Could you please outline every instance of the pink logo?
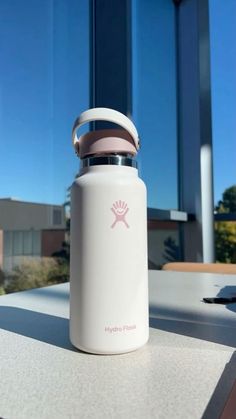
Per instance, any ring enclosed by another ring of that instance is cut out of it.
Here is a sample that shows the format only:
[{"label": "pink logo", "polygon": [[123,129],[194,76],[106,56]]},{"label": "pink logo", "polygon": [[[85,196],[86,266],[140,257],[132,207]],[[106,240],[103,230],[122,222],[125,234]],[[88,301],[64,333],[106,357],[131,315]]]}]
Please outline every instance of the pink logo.
[{"label": "pink logo", "polygon": [[125,217],[126,215],[129,210],[126,203],[123,201],[120,200],[113,203],[113,207],[111,209],[115,216],[116,217],[115,220],[111,226],[113,229],[118,222],[123,222],[128,229],[130,227],[125,219]]}]

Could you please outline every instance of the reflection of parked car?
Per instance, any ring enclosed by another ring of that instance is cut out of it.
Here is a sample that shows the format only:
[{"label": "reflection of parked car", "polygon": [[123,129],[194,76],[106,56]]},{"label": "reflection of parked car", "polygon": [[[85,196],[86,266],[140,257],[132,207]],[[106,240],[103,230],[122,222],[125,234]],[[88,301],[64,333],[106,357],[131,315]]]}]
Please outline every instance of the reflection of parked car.
[{"label": "reflection of parked car", "polygon": [[32,259],[37,260],[44,256],[50,256],[55,252],[59,251],[65,238],[65,214],[63,206],[25,202],[10,198],[2,198],[0,201],[0,267],[5,271],[10,271],[15,266],[20,264],[26,260]]}]

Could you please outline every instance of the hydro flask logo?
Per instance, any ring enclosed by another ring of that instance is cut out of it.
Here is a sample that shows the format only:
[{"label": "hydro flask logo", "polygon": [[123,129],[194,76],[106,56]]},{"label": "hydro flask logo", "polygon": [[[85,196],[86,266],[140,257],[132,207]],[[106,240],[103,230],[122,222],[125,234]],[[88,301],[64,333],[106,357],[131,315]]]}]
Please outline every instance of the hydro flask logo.
[{"label": "hydro flask logo", "polygon": [[111,224],[111,228],[114,228],[118,222],[120,222],[124,223],[127,228],[129,228],[129,226],[125,218],[126,215],[129,210],[128,206],[127,206],[126,202],[120,200],[115,202],[114,202],[112,207],[111,210],[115,216],[116,217],[112,225]]}]

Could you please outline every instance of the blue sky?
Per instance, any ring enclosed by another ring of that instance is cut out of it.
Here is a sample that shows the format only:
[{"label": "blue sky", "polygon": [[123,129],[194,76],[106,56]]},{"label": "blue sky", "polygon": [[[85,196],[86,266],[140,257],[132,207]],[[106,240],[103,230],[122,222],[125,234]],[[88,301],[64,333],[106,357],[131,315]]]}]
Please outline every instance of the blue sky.
[{"label": "blue sky", "polygon": [[[89,107],[89,17],[87,0],[23,0],[0,0],[0,53],[1,57],[0,76],[0,197],[11,196],[34,202],[63,203],[66,197],[66,191],[78,170],[79,163],[73,152],[71,145],[71,128],[74,120],[79,113]],[[147,184],[149,193],[149,205],[161,208],[175,208],[177,204],[176,129],[175,112],[175,63],[174,18],[172,1],[163,0],[152,2],[155,6],[150,18],[147,8],[141,6],[141,0],[136,0],[133,18],[133,40],[134,44],[133,63],[134,74],[133,85],[133,118],[141,135],[143,143],[139,159],[141,174]],[[235,182],[236,144],[235,138],[236,128],[235,108],[236,102],[236,47],[234,42],[236,22],[236,0],[210,0],[211,19],[213,126],[215,177],[215,200],[219,199],[224,189]],[[140,74],[149,74],[145,79]],[[147,103],[153,104],[147,109]]]}]

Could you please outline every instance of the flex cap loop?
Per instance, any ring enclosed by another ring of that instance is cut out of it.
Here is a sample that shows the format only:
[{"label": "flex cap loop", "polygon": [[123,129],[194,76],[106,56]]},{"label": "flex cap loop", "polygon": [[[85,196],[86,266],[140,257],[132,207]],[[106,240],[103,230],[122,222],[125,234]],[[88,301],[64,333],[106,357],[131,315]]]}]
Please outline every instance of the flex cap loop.
[{"label": "flex cap loop", "polygon": [[114,123],[120,126],[128,132],[131,136],[133,140],[136,150],[138,150],[140,146],[140,142],[137,131],[132,121],[126,116],[120,112],[112,109],[106,108],[93,108],[83,112],[76,120],[74,124],[72,132],[72,137],[73,145],[77,150],[80,137],[77,136],[77,132],[79,128],[83,125],[92,121],[105,121]]}]

